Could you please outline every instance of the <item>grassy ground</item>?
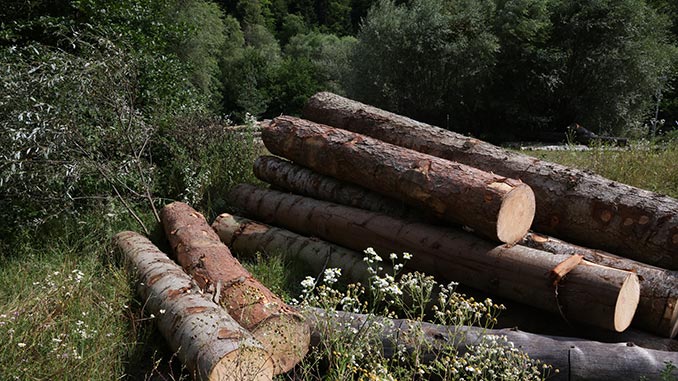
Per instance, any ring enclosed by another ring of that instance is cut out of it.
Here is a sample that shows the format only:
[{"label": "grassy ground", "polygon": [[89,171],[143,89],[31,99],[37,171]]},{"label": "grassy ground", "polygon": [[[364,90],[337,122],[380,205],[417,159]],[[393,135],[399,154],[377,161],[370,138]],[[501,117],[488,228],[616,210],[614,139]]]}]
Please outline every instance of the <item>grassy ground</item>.
[{"label": "grassy ground", "polygon": [[[0,357],[0,380],[103,380],[126,379],[170,380],[187,379],[178,362],[167,350],[155,329],[151,318],[144,314],[130,286],[130,281],[114,260],[108,240],[117,232],[128,229],[139,230],[135,222],[122,211],[109,208],[76,218],[66,219],[40,230],[27,230],[18,236],[0,242]],[[619,181],[678,197],[678,149],[675,144],[666,149],[639,149],[624,151],[595,150],[588,152],[536,152],[530,153],[541,158],[594,171]],[[274,290],[288,297],[297,297],[299,275],[289,272],[284,261],[255,258],[248,261],[250,269]],[[153,225],[151,216],[142,216],[149,225]],[[250,163],[238,163],[244,167]]]},{"label": "grassy ground", "polygon": [[580,152],[572,151],[528,151],[524,153],[546,160],[578,168],[592,171],[610,179],[678,198],[678,141],[674,141],[661,148],[654,147],[648,144],[633,144],[628,150],[609,150],[604,147],[599,147],[589,151]]}]

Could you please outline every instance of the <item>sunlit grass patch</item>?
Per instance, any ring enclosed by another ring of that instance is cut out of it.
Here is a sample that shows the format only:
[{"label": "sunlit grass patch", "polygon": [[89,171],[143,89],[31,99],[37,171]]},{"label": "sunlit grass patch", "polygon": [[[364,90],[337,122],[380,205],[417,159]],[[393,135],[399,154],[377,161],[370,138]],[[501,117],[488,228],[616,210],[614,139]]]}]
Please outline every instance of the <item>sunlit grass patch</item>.
[{"label": "sunlit grass patch", "polygon": [[604,147],[595,147],[589,151],[578,152],[572,151],[526,151],[526,153],[546,160],[582,169],[590,170],[607,178],[641,188],[678,198],[678,141],[673,140],[666,143],[662,146],[656,146],[646,142],[633,142],[628,149],[620,150],[611,150]]}]

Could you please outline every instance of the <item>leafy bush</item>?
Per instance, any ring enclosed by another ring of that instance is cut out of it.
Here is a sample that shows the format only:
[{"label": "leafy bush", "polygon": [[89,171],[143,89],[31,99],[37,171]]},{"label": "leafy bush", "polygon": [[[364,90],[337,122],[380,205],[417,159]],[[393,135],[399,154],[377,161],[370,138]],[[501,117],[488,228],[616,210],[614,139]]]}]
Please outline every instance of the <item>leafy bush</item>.
[{"label": "leafy bush", "polygon": [[362,26],[352,61],[355,77],[346,85],[350,95],[366,102],[417,118],[445,125],[449,115],[456,124],[468,120],[477,109],[480,93],[489,82],[499,44],[490,29],[493,6],[492,1],[449,1],[417,0],[401,5],[391,0],[381,0],[372,8]]},{"label": "leafy bush", "polygon": [[[136,202],[146,202],[145,208],[152,209],[162,189],[157,187],[157,167],[150,152],[163,127],[173,126],[180,116],[203,113],[214,100],[212,92],[215,86],[215,50],[225,43],[219,14],[212,5],[196,0],[189,3],[152,0],[129,0],[111,3],[93,0],[63,3],[58,11],[40,3],[36,4],[37,10],[47,13],[41,17],[18,18],[0,26],[1,49],[0,54],[3,70],[0,105],[0,127],[8,133],[0,135],[0,214],[7,222],[2,229],[20,228],[29,223],[38,224],[63,212],[76,213],[81,209],[100,205],[114,196],[125,200],[130,211],[134,211]],[[15,2],[9,13],[29,12],[31,7],[24,2]],[[210,40],[201,39],[208,34],[215,34]],[[194,50],[183,49],[190,44]]]},{"label": "leafy bush", "polygon": [[385,108],[450,128],[478,133],[549,129],[561,130],[574,121],[596,132],[618,134],[641,123],[647,116],[658,92],[665,91],[674,76],[678,53],[675,41],[669,41],[669,20],[642,1],[489,0],[482,2],[416,0],[399,5],[394,1],[382,0],[372,9],[362,27],[353,62],[355,77],[347,87],[351,96]]}]

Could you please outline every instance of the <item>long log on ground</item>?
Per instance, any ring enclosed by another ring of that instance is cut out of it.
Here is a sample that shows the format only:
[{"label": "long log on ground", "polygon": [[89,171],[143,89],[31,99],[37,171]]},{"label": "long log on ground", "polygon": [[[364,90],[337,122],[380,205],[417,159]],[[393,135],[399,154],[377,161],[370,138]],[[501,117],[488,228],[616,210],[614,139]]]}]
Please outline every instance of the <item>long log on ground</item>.
[{"label": "long log on ground", "polygon": [[605,266],[632,271],[639,275],[641,296],[633,325],[662,336],[673,338],[678,334],[678,274],[674,271],[667,270],[631,260],[602,251],[586,248],[568,243],[554,238],[534,233],[529,233],[519,244],[556,254],[576,255],[575,254],[583,255],[586,260]]},{"label": "long log on ground", "polygon": [[158,328],[180,360],[190,369],[196,379],[207,380],[271,380],[273,376],[273,365],[269,355],[262,345],[217,304],[200,294],[199,289],[188,275],[145,237],[133,232],[121,232],[114,237],[114,245],[124,256],[126,266],[135,277],[138,292],[144,301],[145,308],[155,316]]},{"label": "long log on ground", "polygon": [[639,294],[638,277],[633,273],[584,262],[568,274],[566,278],[554,287],[547,274],[570,256],[547,253],[522,246],[499,246],[462,231],[414,222],[408,222],[385,215],[270,190],[264,190],[248,185],[239,185],[232,190],[230,197],[234,204],[259,221],[274,224],[305,235],[315,236],[358,251],[371,247],[382,253],[407,251],[413,254],[415,259],[408,262],[410,268],[442,278],[459,282],[475,288],[563,315],[566,319],[622,332],[629,326],[638,304]]},{"label": "long log on ground", "polygon": [[[404,347],[410,352],[417,349],[411,342],[416,338],[425,342],[430,350],[423,356],[422,361],[432,361],[442,347],[451,346],[463,353],[467,350],[467,346],[476,344],[489,335],[506,337],[517,348],[525,352],[533,359],[537,359],[559,370],[558,374],[552,371],[549,380],[580,380],[597,381],[640,380],[644,377],[648,380],[663,380],[662,373],[666,368],[666,362],[678,364],[678,353],[660,351],[633,346],[629,346],[624,343],[611,344],[566,337],[536,335],[512,329],[487,329],[466,326],[452,327],[401,319],[389,319],[367,315],[336,311],[331,313],[318,309],[307,309],[306,315],[312,327],[312,343],[317,344],[327,337],[332,337],[346,332],[347,325],[359,330],[369,325],[373,327],[384,327],[379,335],[385,357],[393,357],[399,348]],[[669,376],[678,377],[678,370],[674,369]]]},{"label": "long log on ground", "polygon": [[314,171],[273,156],[261,156],[254,163],[253,169],[256,177],[276,187],[293,193],[340,204],[379,212],[407,219],[434,219],[433,215],[407,206],[403,202],[369,191],[362,187],[320,174]]},{"label": "long log on ground", "polygon": [[313,272],[319,275],[327,268],[341,268],[343,277],[360,282],[364,285],[368,284],[369,276],[367,265],[363,260],[363,255],[355,251],[314,238],[306,237],[281,228],[269,226],[244,218],[225,213],[217,217],[212,226],[222,241],[235,252],[245,255],[253,255],[258,252],[283,252],[305,262]]},{"label": "long log on ground", "polygon": [[451,221],[468,226],[488,238],[512,244],[521,239],[529,228],[533,219],[535,202],[532,190],[520,181],[481,171],[469,166],[452,162],[387,143],[358,134],[318,124],[297,118],[284,116],[277,118],[261,132],[264,143],[269,151],[324,174],[367,187],[375,191],[430,210],[436,215]]},{"label": "long log on ground", "polygon": [[310,337],[309,329],[302,316],[294,309],[290,307],[252,276],[231,254],[227,246],[223,244],[202,215],[186,204],[175,202],[164,207],[161,212],[161,218],[167,236],[178,261],[203,289],[214,289],[218,300],[234,319],[257,338],[271,355],[274,366],[274,374],[287,372],[307,354]]},{"label": "long log on ground", "polygon": [[319,93],[311,98],[304,109],[304,116],[310,120],[367,135],[388,142],[512,178],[520,179],[532,187],[536,197],[537,208],[533,226],[535,230],[585,246],[592,247],[672,270],[678,270],[678,200],[607,179],[589,172],[574,169],[505,150],[488,143],[416,121],[329,93]]},{"label": "long log on ground", "polygon": [[[362,260],[363,254],[314,238],[310,238],[279,228],[267,225],[241,217],[228,214],[221,214],[212,225],[222,241],[242,256],[253,256],[258,253],[273,253],[281,251],[292,255],[308,264],[315,273],[319,274],[326,268],[342,268],[342,279],[350,282],[360,282],[365,285],[369,277],[366,264]],[[628,345],[636,345],[646,348],[667,351],[678,351],[678,341],[666,339],[636,330],[628,329],[621,333],[585,327],[581,325],[557,324],[560,318],[539,310],[511,303],[509,309],[500,314],[498,323],[503,327],[518,327],[523,330],[535,333],[564,336],[578,336],[610,343],[624,342]],[[488,295],[472,295],[481,300]],[[384,273],[391,273],[387,268]]]}]

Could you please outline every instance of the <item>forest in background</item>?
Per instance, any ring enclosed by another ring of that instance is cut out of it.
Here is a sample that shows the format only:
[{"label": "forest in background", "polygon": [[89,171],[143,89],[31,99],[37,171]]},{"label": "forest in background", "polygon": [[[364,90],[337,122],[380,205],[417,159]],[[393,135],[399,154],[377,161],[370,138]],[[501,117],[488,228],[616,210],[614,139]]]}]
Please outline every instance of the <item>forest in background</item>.
[{"label": "forest in background", "polygon": [[595,132],[640,138],[667,139],[678,134],[678,94],[675,90],[678,61],[678,4],[668,0],[595,0],[406,0],[245,0],[212,2],[203,0],[85,0],[27,1],[9,0],[0,8],[0,61],[2,69],[0,108],[0,215],[17,227],[117,198],[150,206],[172,198],[205,203],[206,188],[224,188],[238,176],[219,170],[222,164],[238,159],[238,152],[216,158],[207,153],[229,148],[222,126],[285,114],[298,114],[306,99],[317,91],[327,90],[456,131],[495,141],[532,138],[541,132],[562,131],[574,121]]}]

